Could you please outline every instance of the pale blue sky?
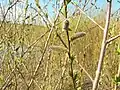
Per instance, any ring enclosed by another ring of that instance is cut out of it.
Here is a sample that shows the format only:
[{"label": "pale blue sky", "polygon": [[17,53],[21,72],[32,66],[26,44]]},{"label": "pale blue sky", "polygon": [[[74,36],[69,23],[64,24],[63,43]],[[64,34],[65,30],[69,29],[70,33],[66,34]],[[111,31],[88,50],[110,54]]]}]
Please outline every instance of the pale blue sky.
[{"label": "pale blue sky", "polygon": [[[106,4],[107,4],[106,0],[97,0],[97,2],[96,5],[97,7],[102,8],[98,10],[95,10],[95,9],[91,9],[88,12],[85,13],[90,14],[91,17],[94,16],[100,13],[101,9],[104,9],[105,10],[106,7]],[[54,9],[52,6],[55,3],[56,0],[51,0],[51,2],[48,4],[48,6],[47,6],[47,12],[48,12],[48,15],[51,21],[54,18],[54,13],[53,13],[54,12]],[[23,14],[24,13],[24,6],[25,4],[21,4],[22,6],[20,6],[18,5],[17,9],[16,18],[18,18],[19,17],[19,15],[21,15],[19,19],[16,19],[19,20],[21,22],[23,19],[24,18],[24,14]],[[113,0],[113,2],[112,2],[113,4],[112,4],[112,13],[114,13],[118,8],[120,8],[120,3],[117,2],[117,0]],[[0,0],[0,4],[1,4],[1,6],[4,6],[4,9],[7,9],[8,6],[10,6],[8,5],[9,4],[9,0]],[[8,20],[13,21],[15,20],[15,16],[12,16],[15,15],[15,9],[13,10],[12,15],[11,14],[8,14]],[[75,7],[69,4],[69,12],[68,11],[69,15],[73,14],[74,10],[76,9],[74,8]],[[48,3],[49,0],[39,0],[40,1],[40,4],[42,8],[46,5],[46,3]],[[29,16],[29,15],[32,15],[35,16],[37,14],[34,12],[34,10],[30,10],[27,12],[27,15]],[[35,0],[29,0],[29,3],[32,3],[33,8],[35,6]],[[2,19],[2,15],[0,10],[0,19]],[[26,0],[22,0],[24,3]],[[72,0],[72,1],[78,1],[78,0]],[[87,8],[88,8],[91,4],[88,5]],[[94,10],[93,12],[92,10]],[[11,15],[10,17],[9,15]],[[11,18],[9,19],[9,17]],[[84,1],[84,0],[81,0]],[[61,1],[63,1],[61,0]],[[21,9],[21,8],[23,8]],[[89,12],[90,11],[90,13]],[[94,0],[93,0],[94,1]],[[81,6],[80,6],[81,7]],[[92,13],[91,13],[92,12]]]},{"label": "pale blue sky", "polygon": [[[106,1],[108,0],[97,0],[96,6],[100,7],[101,9],[106,7]],[[112,8],[113,12],[119,8],[120,8],[120,3],[117,2],[117,0],[113,0],[112,3]],[[53,11],[52,5],[53,4],[49,4],[47,8],[49,13],[52,14],[54,10]],[[40,0],[40,5],[43,6],[50,0]],[[29,0],[29,2],[34,3],[34,0]],[[52,0],[52,2],[50,3],[53,3],[57,0]],[[79,1],[77,0],[71,0],[74,1]],[[95,0],[93,0],[93,1],[94,1]],[[71,11],[72,11],[72,10],[71,9]]]},{"label": "pale blue sky", "polygon": [[[96,2],[97,6],[101,7],[101,8],[106,6],[106,0],[97,0],[97,4]],[[116,0],[111,1],[113,2],[113,10],[118,10],[116,9],[120,8],[120,3],[116,2],[118,1]],[[39,0],[40,2],[41,7],[42,6],[50,0]],[[5,4],[9,2],[9,0],[0,0],[0,3]],[[53,5],[49,4],[48,9],[50,12],[52,10],[52,6]],[[34,0],[29,0],[30,3],[34,3]],[[55,2],[57,0],[52,0],[52,2]],[[77,0],[71,0],[74,1],[79,1]],[[26,0],[21,0],[24,1]],[[95,0],[93,0],[93,1],[94,1]]]},{"label": "pale blue sky", "polygon": [[[51,15],[52,17],[54,9],[52,7],[53,3],[55,3],[56,0],[51,0],[52,2],[48,4],[50,5],[47,6],[47,8],[49,15]],[[106,6],[106,1],[108,0],[97,0],[96,6],[100,7],[102,9],[103,7],[103,10]],[[113,12],[119,8],[120,8],[120,3],[117,2],[117,0],[113,0],[112,4],[113,2],[112,7]],[[38,0],[40,1],[40,5],[43,7],[45,4],[46,6],[46,2],[47,4],[49,0]],[[6,5],[7,5],[9,1],[10,0],[0,0],[0,4],[1,2],[3,6],[3,4]],[[32,3],[33,7],[35,4],[34,0],[29,0],[29,3]],[[74,7],[73,9],[72,5],[69,5],[70,9],[70,11],[74,11]],[[74,1],[79,1],[77,0],[71,0]],[[24,1],[26,0],[21,0]],[[81,0],[83,1],[85,0]],[[93,0],[93,1],[94,1],[95,0]]]},{"label": "pale blue sky", "polygon": [[[104,7],[106,3],[106,0],[97,0],[97,5],[101,7]],[[115,9],[120,8],[120,3],[117,3],[117,0],[112,0],[113,4],[113,8]],[[45,5],[43,4],[46,3],[50,0],[39,0],[41,5]],[[9,2],[9,0],[0,0],[0,3],[4,3],[5,4]],[[33,3],[35,1],[33,0],[29,0],[29,2]],[[55,2],[57,0],[52,0],[52,2]],[[71,0],[74,1],[79,1],[77,0]],[[24,1],[26,0],[21,0]]]}]

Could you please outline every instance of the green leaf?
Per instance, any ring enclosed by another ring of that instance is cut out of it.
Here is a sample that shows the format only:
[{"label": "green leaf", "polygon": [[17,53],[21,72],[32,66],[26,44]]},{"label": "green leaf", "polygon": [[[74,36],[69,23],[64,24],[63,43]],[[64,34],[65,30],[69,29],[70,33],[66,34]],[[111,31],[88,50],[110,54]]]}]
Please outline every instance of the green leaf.
[{"label": "green leaf", "polygon": [[69,4],[71,1],[72,0],[66,0],[66,4]]},{"label": "green leaf", "polygon": [[35,0],[36,5],[40,10],[41,8],[39,2],[39,0]]},{"label": "green leaf", "polygon": [[64,17],[65,15],[65,7],[64,5],[61,11],[61,12],[63,15]]},{"label": "green leaf", "polygon": [[39,0],[35,0],[36,4],[40,5],[39,4]]},{"label": "green leaf", "polygon": [[115,33],[115,31],[116,25],[114,24],[113,23],[112,28],[110,31],[110,33],[113,37]]},{"label": "green leaf", "polygon": [[120,46],[118,44],[117,50],[116,50],[118,55],[120,55]]},{"label": "green leaf", "polygon": [[78,3],[76,2],[72,2],[76,5],[78,5]]},{"label": "green leaf", "polygon": [[9,4],[10,6],[13,2],[14,1],[9,0]]},{"label": "green leaf", "polygon": [[74,73],[74,78],[72,79],[76,80],[78,75],[77,73]]},{"label": "green leaf", "polygon": [[[64,5],[61,11],[61,12],[65,17],[65,7]],[[65,0],[66,5],[68,5],[71,1],[72,0]]]},{"label": "green leaf", "polygon": [[45,12],[45,17],[48,18],[48,14],[46,13]]},{"label": "green leaf", "polygon": [[114,80],[116,84],[120,84],[120,77],[116,76]]},{"label": "green leaf", "polygon": [[75,58],[75,56],[73,55],[71,55],[70,59],[73,61]]},{"label": "green leaf", "polygon": [[26,4],[24,9],[25,15],[26,15],[28,8],[29,4],[28,6],[28,0],[26,0]]},{"label": "green leaf", "polygon": [[1,74],[0,76],[0,83],[1,85],[4,81],[4,78]]}]

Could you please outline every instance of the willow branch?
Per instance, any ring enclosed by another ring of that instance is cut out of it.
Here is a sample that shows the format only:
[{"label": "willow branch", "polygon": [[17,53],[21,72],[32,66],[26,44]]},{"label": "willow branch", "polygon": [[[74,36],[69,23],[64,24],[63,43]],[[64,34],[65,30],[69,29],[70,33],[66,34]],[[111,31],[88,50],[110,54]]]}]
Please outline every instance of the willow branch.
[{"label": "willow branch", "polygon": [[120,37],[120,33],[119,35],[117,35],[111,38],[106,41],[107,44],[111,42]]},{"label": "willow branch", "polygon": [[107,8],[107,12],[106,19],[106,23],[105,27],[104,32],[102,43],[100,55],[97,69],[95,78],[93,83],[93,87],[92,90],[97,90],[99,81],[100,79],[102,69],[104,57],[106,49],[106,45],[108,45],[106,43],[108,31],[109,26],[110,22],[111,8],[112,0],[111,1],[107,1],[107,5],[108,3]]},{"label": "willow branch", "polygon": [[56,30],[56,32],[57,36],[65,47],[68,48],[67,46],[61,37],[57,32]]}]

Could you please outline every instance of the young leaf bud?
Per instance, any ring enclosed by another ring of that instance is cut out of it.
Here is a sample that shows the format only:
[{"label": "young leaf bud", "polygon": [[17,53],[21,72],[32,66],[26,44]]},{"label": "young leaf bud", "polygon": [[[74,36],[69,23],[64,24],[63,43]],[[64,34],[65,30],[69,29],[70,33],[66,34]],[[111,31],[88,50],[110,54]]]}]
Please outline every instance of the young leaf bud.
[{"label": "young leaf bud", "polygon": [[63,28],[64,30],[68,30],[69,28],[69,22],[70,21],[66,20],[65,21],[63,24]]}]

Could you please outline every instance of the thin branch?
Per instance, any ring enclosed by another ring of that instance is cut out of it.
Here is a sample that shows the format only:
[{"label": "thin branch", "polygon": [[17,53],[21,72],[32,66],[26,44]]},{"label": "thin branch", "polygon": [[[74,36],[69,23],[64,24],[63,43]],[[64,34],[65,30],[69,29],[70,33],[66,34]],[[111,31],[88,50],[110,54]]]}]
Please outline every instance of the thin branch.
[{"label": "thin branch", "polygon": [[83,70],[92,82],[94,81],[90,74],[86,71],[84,67],[76,60],[75,60],[78,64],[81,69],[83,69]]},{"label": "thin branch", "polygon": [[48,56],[45,69],[44,78],[43,80],[45,81],[42,86],[42,90],[45,90],[45,88],[48,84],[47,85],[47,81],[50,81],[46,79],[48,78],[46,77],[49,77],[49,68],[51,55],[51,50],[48,51]]},{"label": "thin branch", "polygon": [[56,30],[56,32],[57,36],[65,47],[68,48],[67,46],[61,37],[57,32]]},{"label": "thin branch", "polygon": [[39,37],[34,41],[33,42],[33,43],[29,45],[27,49],[24,51],[23,56],[27,53],[30,48],[36,45],[38,41],[44,37],[50,30],[47,31]]},{"label": "thin branch", "polygon": [[81,20],[81,13],[78,20],[78,21],[75,28],[75,33],[77,31],[79,24]]},{"label": "thin branch", "polygon": [[34,73],[33,74],[32,79],[31,79],[29,84],[27,90],[29,90],[29,89],[31,86],[33,82],[38,71],[42,62],[47,49],[48,44],[52,33],[54,28],[54,24],[51,29],[45,44],[44,50],[42,55],[40,59],[39,58],[39,62],[35,69]]},{"label": "thin branch", "polygon": [[111,8],[112,0],[111,1],[107,1],[108,6],[107,7],[107,12],[106,19],[106,23],[103,37],[101,49],[99,60],[97,69],[95,78],[93,83],[93,87],[92,90],[97,90],[99,81],[100,79],[102,69],[104,57],[106,49],[106,45],[108,45],[106,43],[108,31],[109,26],[110,22]]},{"label": "thin branch", "polygon": [[40,89],[38,90],[41,90],[41,88],[38,83],[34,80],[35,85]]},{"label": "thin branch", "polygon": [[120,10],[120,8],[118,9],[112,14],[110,15],[113,16],[119,12]]},{"label": "thin branch", "polygon": [[12,75],[15,70],[14,68],[9,74],[6,79],[4,83],[0,88],[0,90],[5,90],[10,81],[12,80],[13,76],[14,75]]},{"label": "thin branch", "polygon": [[39,62],[36,67],[32,77],[28,86],[27,90],[29,90],[29,89],[31,86],[33,82],[38,71],[42,62],[47,49],[48,43],[49,45],[49,41],[51,37],[51,35],[52,33],[56,23],[59,16],[59,14],[62,8],[62,5],[57,15],[56,16],[55,20],[52,26],[47,39],[45,45],[44,50],[41,57],[40,56]]},{"label": "thin branch", "polygon": [[2,24],[3,24],[5,20],[9,10],[14,6],[18,3],[16,2],[19,2],[19,0],[16,0],[13,4],[9,6],[4,16],[3,17],[3,18],[1,26],[0,27],[2,27]]},{"label": "thin branch", "polygon": [[[36,10],[38,9],[33,8],[35,7],[30,6],[34,11],[35,9],[36,14],[38,12],[39,13],[32,17],[33,20],[36,16],[40,15],[40,16],[43,20],[48,29],[49,29],[50,25],[49,27],[50,22],[48,25],[49,20],[48,22],[48,19],[45,19],[43,15],[39,12]],[[46,20],[47,20],[47,21],[46,22]]]},{"label": "thin branch", "polygon": [[22,72],[20,71],[19,67],[16,66],[17,71],[21,76],[26,86],[28,87],[27,81],[26,81],[24,76]]},{"label": "thin branch", "polygon": [[[68,56],[66,54],[64,65],[62,68],[62,71],[61,76],[56,85],[55,90],[57,90],[58,85],[60,85],[60,83],[63,79],[67,68],[67,62]],[[60,88],[60,90],[61,90],[61,89]]]},{"label": "thin branch", "polygon": [[77,90],[76,86],[76,82],[74,78],[73,67],[73,60],[71,54],[71,44],[70,40],[69,31],[68,32],[69,28],[69,21],[67,19],[68,15],[67,17],[67,5],[66,0],[64,0],[64,5],[65,9],[64,7],[65,12],[65,16],[66,20],[65,20],[63,28],[66,32],[67,39],[68,43],[68,55],[70,62],[70,76],[71,76],[74,88],[74,90]]},{"label": "thin branch", "polygon": [[111,42],[120,37],[120,33],[119,35],[117,35],[111,38],[106,41],[107,44]]},{"label": "thin branch", "polygon": [[100,25],[93,19],[86,14],[78,5],[73,2],[71,2],[74,6],[78,7],[81,12],[87,17],[100,28],[103,30],[105,29]]}]

